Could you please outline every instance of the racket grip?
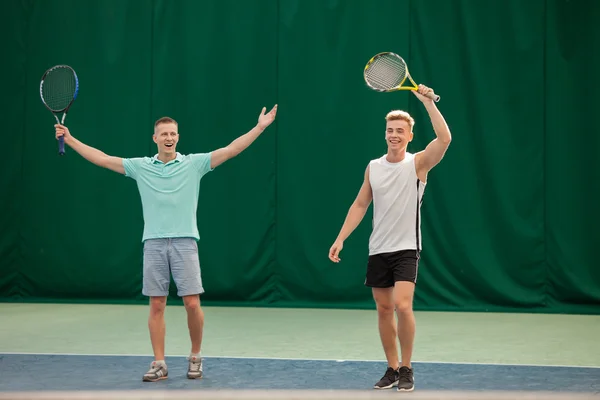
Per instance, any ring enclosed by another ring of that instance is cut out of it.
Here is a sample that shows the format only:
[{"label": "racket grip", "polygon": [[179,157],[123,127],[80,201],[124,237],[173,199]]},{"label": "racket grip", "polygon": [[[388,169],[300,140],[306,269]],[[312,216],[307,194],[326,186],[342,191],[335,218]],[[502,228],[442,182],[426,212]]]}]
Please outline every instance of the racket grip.
[{"label": "racket grip", "polygon": [[428,97],[436,102],[439,102],[440,98],[440,96],[432,92],[433,93],[428,93],[427,96]]},{"label": "racket grip", "polygon": [[65,154],[64,137],[60,136],[58,140],[59,144],[59,155],[61,155],[61,156]]}]

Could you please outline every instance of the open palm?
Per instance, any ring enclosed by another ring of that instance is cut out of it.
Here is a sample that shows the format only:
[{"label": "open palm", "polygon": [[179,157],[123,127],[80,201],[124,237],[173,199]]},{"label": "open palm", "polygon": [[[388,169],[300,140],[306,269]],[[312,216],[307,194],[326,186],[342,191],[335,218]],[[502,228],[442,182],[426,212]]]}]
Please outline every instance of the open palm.
[{"label": "open palm", "polygon": [[258,124],[260,128],[264,129],[270,125],[274,120],[276,116],[277,110],[277,103],[266,115],[265,113],[266,109],[264,106],[258,119]]}]

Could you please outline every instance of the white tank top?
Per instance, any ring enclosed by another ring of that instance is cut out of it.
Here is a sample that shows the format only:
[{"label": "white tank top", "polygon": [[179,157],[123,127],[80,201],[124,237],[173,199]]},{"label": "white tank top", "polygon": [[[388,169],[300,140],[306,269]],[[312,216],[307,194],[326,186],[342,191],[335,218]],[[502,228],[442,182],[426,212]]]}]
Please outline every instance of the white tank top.
[{"label": "white tank top", "polygon": [[397,163],[391,163],[386,160],[386,155],[371,161],[370,166],[369,177],[373,195],[373,228],[369,241],[369,255],[412,249],[421,251],[420,207],[426,184],[418,179],[414,159],[414,154],[407,152],[404,159]]}]

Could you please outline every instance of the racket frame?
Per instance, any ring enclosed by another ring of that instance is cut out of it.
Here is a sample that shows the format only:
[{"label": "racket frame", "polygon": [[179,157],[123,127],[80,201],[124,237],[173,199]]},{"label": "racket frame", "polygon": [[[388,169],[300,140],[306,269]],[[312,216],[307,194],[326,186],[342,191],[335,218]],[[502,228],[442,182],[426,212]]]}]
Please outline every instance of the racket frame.
[{"label": "racket frame", "polygon": [[[384,92],[386,93],[404,90],[418,91],[418,86],[411,76],[409,72],[408,66],[406,62],[402,57],[395,53],[391,52],[382,52],[373,56],[366,64],[363,72],[363,76],[365,81],[369,88],[375,91],[380,92]],[[389,89],[384,89],[373,87],[369,82],[367,75],[367,71],[375,61],[375,60],[385,55],[390,55],[397,58],[404,64],[405,68],[405,74],[401,81],[399,85]],[[426,96],[428,97],[436,102],[440,101],[440,96],[434,93],[431,93]],[[407,79],[412,83],[412,86],[403,86]]]},{"label": "racket frame", "polygon": [[[45,71],[41,79],[40,84],[40,96],[43,103],[46,108],[51,111],[55,118],[57,123],[63,125],[67,114],[70,108],[74,101],[77,97],[79,88],[79,84],[78,77],[74,69],[68,65],[60,64],[52,67]],[[72,73],[75,80],[75,91],[70,101],[67,106],[59,110],[55,110],[48,106],[44,98],[43,93],[43,87],[45,79],[50,72],[60,68],[64,68],[69,69]],[[59,151],[59,155],[65,155],[64,137],[62,136],[58,139]],[[63,113],[62,117],[59,121],[58,114],[62,112]]]}]

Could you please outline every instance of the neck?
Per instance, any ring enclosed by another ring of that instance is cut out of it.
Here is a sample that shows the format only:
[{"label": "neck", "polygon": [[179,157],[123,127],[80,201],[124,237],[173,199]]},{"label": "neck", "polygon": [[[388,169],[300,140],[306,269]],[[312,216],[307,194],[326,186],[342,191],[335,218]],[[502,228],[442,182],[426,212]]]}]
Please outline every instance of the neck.
[{"label": "neck", "polygon": [[386,158],[387,161],[393,163],[399,162],[403,160],[405,158],[406,150],[405,148],[401,149],[389,149]]},{"label": "neck", "polygon": [[159,153],[157,158],[164,163],[166,163],[175,159],[176,159],[176,153],[167,154],[163,153]]}]

